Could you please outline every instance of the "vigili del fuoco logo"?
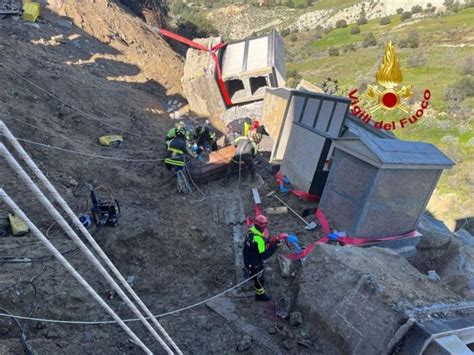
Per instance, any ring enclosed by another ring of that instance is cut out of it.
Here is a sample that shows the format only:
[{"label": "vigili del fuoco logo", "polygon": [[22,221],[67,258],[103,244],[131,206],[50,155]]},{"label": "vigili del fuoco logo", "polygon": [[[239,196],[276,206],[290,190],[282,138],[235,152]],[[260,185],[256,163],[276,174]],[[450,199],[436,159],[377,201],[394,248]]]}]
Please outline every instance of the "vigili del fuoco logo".
[{"label": "vigili del fuoco logo", "polygon": [[[391,40],[387,45],[385,51],[383,61],[376,75],[376,81],[377,85],[369,85],[366,94],[372,104],[367,110],[361,107],[356,88],[351,90],[349,97],[351,100],[351,111],[354,116],[358,117],[367,124],[372,120],[374,121],[374,127],[379,129],[392,130],[399,128],[404,128],[409,125],[416,123],[424,115],[424,110],[428,108],[431,95],[430,89],[425,89],[419,109],[411,115],[406,102],[413,94],[411,85],[406,86],[402,85],[403,78],[399,63]],[[403,113],[402,118],[397,121],[393,120],[388,121],[372,119],[371,115],[374,115],[380,110],[391,111],[398,110]]]}]

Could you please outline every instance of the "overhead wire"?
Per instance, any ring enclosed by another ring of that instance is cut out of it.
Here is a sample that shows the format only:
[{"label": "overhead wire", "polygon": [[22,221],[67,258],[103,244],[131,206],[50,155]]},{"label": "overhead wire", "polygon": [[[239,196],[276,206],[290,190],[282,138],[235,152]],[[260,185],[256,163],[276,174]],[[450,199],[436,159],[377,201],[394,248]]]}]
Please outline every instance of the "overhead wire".
[{"label": "overhead wire", "polygon": [[[167,353],[172,354],[173,352],[156,331],[150,323],[148,323],[141,312],[112,277],[102,264],[83,242],[77,234],[33,181],[6,148],[3,144],[0,144],[0,151],[10,166],[26,184],[32,192],[71,238],[118,294],[122,300],[126,303],[135,315],[139,317],[143,324],[160,344]],[[0,120],[0,130],[6,135],[7,139],[16,151],[34,173],[36,176],[52,195],[54,199],[62,208],[67,214],[72,221],[74,226],[79,229],[89,243],[118,279],[122,285],[129,293],[146,314],[153,315],[140,298],[131,287],[127,281],[97,243],[66,202],[51,183],[25,151],[4,123]],[[166,331],[156,319],[152,318],[153,323],[179,355],[183,353]],[[62,262],[66,267],[70,266],[68,263],[50,243],[48,239],[40,233],[34,225],[31,226],[36,229],[36,233],[44,243]],[[87,288],[91,286],[72,268],[71,273]],[[136,341],[141,342],[131,330],[121,323],[122,328],[133,337]],[[112,315],[116,314],[108,308],[103,305]],[[96,294],[94,290],[90,288],[90,292],[94,295]],[[8,203],[8,196],[4,196],[4,200]],[[146,345],[141,347],[146,349]],[[13,205],[13,201],[9,202]]]},{"label": "overhead wire", "polygon": [[[97,147],[96,145],[91,144],[91,142],[89,139],[88,141],[76,139],[72,139],[66,136],[68,134],[61,130],[58,131],[62,134],[60,136],[57,129],[53,135],[50,130],[46,128],[32,124],[27,122],[11,116],[10,115],[5,116],[10,120],[12,120],[33,128],[49,133],[50,136],[54,136],[55,138],[59,138],[65,140],[69,142],[76,142],[81,144],[85,144]],[[144,153],[158,153],[159,151],[151,149],[135,149],[121,148],[116,150],[118,151]],[[103,148],[110,149],[103,146],[99,146]]]},{"label": "overhead wire", "polygon": [[[174,310],[152,316],[155,318],[160,318],[168,316],[182,312],[199,306],[209,302],[230,292],[248,282],[254,278],[261,275],[262,271],[239,283],[217,294],[193,304]],[[110,320],[108,321],[73,321],[53,319],[41,318],[28,317],[16,315],[12,316],[19,319],[23,319],[41,322],[51,323],[66,324],[93,325],[115,324],[117,321]],[[138,318],[131,318],[129,319],[124,319],[123,321],[124,323],[140,321]],[[4,317],[11,316],[6,314],[0,313],[0,317]],[[151,317],[146,317],[147,320]]]},{"label": "overhead wire", "polygon": [[61,263],[72,275],[111,316],[115,319],[126,333],[148,354],[153,354],[150,350],[127,325],[122,320],[120,316],[115,312],[77,271],[59,252],[27,216],[10,197],[0,186],[0,197],[3,201],[19,218],[25,222],[36,237],[41,240],[46,247],[50,250]]},{"label": "overhead wire", "polygon": [[[88,153],[58,147],[29,140],[21,138],[15,138],[18,140],[30,144],[46,148],[64,152],[94,158],[117,161],[132,162],[155,162],[164,161],[164,158],[154,159],[131,159],[119,158]],[[5,135],[0,133],[0,137]]]}]

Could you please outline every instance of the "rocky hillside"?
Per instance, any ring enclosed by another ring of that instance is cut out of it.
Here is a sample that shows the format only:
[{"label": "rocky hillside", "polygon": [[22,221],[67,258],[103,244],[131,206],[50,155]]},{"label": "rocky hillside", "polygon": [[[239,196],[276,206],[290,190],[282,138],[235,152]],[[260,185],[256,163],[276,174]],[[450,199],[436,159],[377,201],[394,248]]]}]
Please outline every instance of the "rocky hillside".
[{"label": "rocky hillside", "polygon": [[204,10],[207,15],[207,19],[225,36],[230,39],[235,40],[247,37],[255,33],[265,32],[274,27],[281,31],[304,31],[322,28],[334,28],[337,21],[344,20],[348,23],[354,23],[360,18],[362,11],[367,20],[389,16],[397,13],[397,9],[402,9],[409,12],[413,6],[421,6],[424,10],[427,6],[434,8],[437,13],[445,11],[444,0],[419,0],[385,1],[379,0],[359,2],[348,0],[339,0],[337,1],[320,1],[305,9],[297,9],[280,6],[276,7],[257,7],[253,5],[233,5],[211,10]]}]

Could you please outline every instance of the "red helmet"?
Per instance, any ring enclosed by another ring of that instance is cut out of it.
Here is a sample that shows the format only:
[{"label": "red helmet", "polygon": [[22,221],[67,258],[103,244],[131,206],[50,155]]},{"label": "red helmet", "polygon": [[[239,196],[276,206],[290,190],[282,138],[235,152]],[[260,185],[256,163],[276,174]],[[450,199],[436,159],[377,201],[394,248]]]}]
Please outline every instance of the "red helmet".
[{"label": "red helmet", "polygon": [[254,224],[259,227],[264,228],[268,225],[268,221],[267,217],[263,215],[258,215],[254,220]]}]

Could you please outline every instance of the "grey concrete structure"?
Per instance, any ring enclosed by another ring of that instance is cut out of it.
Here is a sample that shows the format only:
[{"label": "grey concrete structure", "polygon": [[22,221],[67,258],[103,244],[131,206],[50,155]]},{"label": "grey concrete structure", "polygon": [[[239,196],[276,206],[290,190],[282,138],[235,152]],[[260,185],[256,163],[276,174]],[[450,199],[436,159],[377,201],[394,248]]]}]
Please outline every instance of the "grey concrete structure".
[{"label": "grey concrete structure", "polygon": [[[226,108],[219,86],[216,79],[216,65],[209,53],[195,49],[188,49],[186,56],[186,60],[184,68],[184,73],[181,80],[184,93],[192,111],[200,115],[209,116],[225,112]],[[207,47],[213,46],[221,42],[221,37],[219,37],[204,39],[196,39],[195,41]]]},{"label": "grey concrete structure", "polygon": [[334,345],[338,347],[340,354],[365,355],[372,354],[389,354],[404,332],[411,330],[404,327],[408,319],[418,320],[416,315],[411,317],[406,314],[406,309],[413,309],[418,305],[445,304],[456,299],[455,295],[441,283],[426,281],[420,281],[424,276],[399,254],[390,250],[376,247],[363,248],[338,247],[318,244],[305,260],[304,266],[298,274],[299,284],[295,309],[302,313],[309,333],[329,338]]},{"label": "grey concrete structure", "polygon": [[285,86],[286,77],[285,64],[285,53],[283,40],[274,29],[270,34],[255,38],[248,39],[227,45],[222,58],[222,77],[226,86],[233,104],[253,101],[263,99],[266,87],[281,87]]},{"label": "grey concrete structure", "polygon": [[290,180],[294,184],[304,191],[320,195],[328,174],[328,167],[327,162],[331,154],[331,140],[341,135],[345,118],[351,101],[347,98],[306,91],[280,88],[278,89],[267,89],[265,96],[262,112],[261,122],[266,126],[272,140],[272,145],[270,161],[274,163],[281,163],[281,170]]},{"label": "grey concrete structure", "polygon": [[319,205],[329,219],[341,230],[346,231],[348,235],[362,237],[382,237],[402,234],[416,229],[420,217],[424,211],[443,169],[451,167],[454,163],[433,145],[425,143],[402,141],[394,139],[370,138],[363,136],[354,138],[341,138],[334,143],[335,149],[334,159],[326,186]]}]

